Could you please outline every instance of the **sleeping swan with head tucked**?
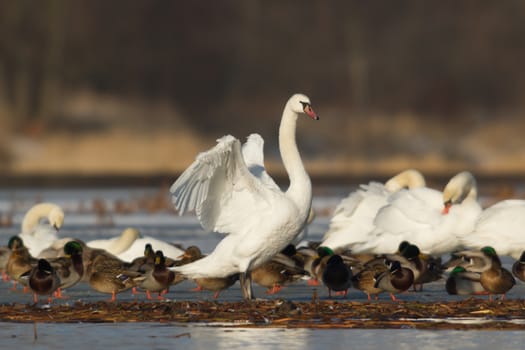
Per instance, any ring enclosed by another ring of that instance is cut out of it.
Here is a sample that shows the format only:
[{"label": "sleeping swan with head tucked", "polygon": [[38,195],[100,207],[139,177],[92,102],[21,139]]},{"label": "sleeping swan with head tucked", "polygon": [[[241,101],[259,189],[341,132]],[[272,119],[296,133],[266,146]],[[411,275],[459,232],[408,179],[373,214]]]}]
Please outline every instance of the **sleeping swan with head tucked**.
[{"label": "sleeping swan with head tucked", "polygon": [[46,202],[34,205],[24,216],[21,227],[23,231],[18,235],[23,241],[24,245],[28,248],[31,255],[37,257],[41,251],[51,245],[58,238],[57,236],[58,230],[62,227],[64,220],[64,213],[60,206],[53,203]]}]

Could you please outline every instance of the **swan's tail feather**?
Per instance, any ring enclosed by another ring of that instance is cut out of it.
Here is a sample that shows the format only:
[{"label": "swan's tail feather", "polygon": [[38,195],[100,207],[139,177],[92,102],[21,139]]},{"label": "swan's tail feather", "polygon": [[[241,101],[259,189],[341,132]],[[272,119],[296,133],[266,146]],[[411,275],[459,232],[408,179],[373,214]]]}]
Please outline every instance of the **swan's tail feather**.
[{"label": "swan's tail feather", "polygon": [[169,269],[176,272],[181,274],[187,278],[193,279],[198,278],[217,277],[219,278],[226,277],[232,274],[229,271],[214,261],[210,261],[209,256],[206,257],[185,265],[170,267]]}]

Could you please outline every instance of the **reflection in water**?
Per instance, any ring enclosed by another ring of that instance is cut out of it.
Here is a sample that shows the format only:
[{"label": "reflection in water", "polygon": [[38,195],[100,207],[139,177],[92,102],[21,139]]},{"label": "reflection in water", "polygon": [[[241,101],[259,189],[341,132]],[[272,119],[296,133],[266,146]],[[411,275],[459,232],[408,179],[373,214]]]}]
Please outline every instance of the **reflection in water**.
[{"label": "reflection in water", "polygon": [[410,329],[388,330],[345,329],[329,330],[295,329],[263,329],[190,326],[181,326],[169,324],[147,323],[111,324],[36,324],[0,323],[0,336],[3,348],[30,347],[37,349],[70,349],[81,350],[113,347],[126,350],[163,349],[241,349],[245,350],[258,349],[285,349],[290,350],[329,349],[348,348],[364,350],[369,349],[415,349],[419,350],[442,349],[490,349],[504,345],[505,348],[521,348],[522,332],[518,331],[423,331]]}]

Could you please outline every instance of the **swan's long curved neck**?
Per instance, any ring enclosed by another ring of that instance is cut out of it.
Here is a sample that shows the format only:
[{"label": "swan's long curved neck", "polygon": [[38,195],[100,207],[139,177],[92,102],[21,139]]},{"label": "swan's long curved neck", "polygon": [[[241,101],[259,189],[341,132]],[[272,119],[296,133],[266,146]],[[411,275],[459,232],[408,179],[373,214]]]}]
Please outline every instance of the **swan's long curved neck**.
[{"label": "swan's long curved neck", "polygon": [[133,231],[131,231],[125,230],[106,250],[115,255],[118,255],[128,250],[138,237],[138,235]]},{"label": "swan's long curved neck", "polygon": [[296,138],[296,125],[298,115],[290,109],[287,104],[284,110],[279,131],[279,144],[282,160],[285,168],[289,176],[290,182],[290,186],[286,192],[286,196],[293,200],[301,211],[305,211],[305,215],[308,213],[311,205],[312,192],[310,179],[305,169],[297,147]]},{"label": "swan's long curved neck", "polygon": [[41,203],[32,207],[25,215],[23,219],[21,227],[22,233],[31,233],[40,220],[44,218],[47,218],[51,211],[55,208],[57,208],[57,206],[51,203]]}]

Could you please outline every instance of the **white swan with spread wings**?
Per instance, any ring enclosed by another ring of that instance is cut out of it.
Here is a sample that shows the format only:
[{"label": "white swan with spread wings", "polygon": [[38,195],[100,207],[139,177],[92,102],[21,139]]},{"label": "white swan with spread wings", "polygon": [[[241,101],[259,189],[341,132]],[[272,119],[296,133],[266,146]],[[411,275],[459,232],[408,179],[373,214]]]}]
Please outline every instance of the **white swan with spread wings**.
[{"label": "white swan with spread wings", "polygon": [[194,210],[202,226],[207,230],[228,234],[207,257],[183,266],[171,268],[191,278],[210,277],[224,277],[236,273],[241,273],[240,279],[244,297],[248,299],[252,298],[250,270],[269,260],[295,238],[304,227],[311,207],[312,191],[310,179],[304,167],[297,147],[295,134],[298,115],[304,113],[316,120],[318,119],[311,106],[309,98],[302,94],[295,94],[287,102],[284,109],[279,130],[279,146],[283,163],[290,179],[290,186],[285,192],[281,191],[264,169],[261,137],[255,134],[250,136],[243,150],[239,140],[230,135],[220,138],[217,145],[209,151],[199,154],[196,160],[176,181],[171,188],[174,205],[182,215],[185,211]]}]

